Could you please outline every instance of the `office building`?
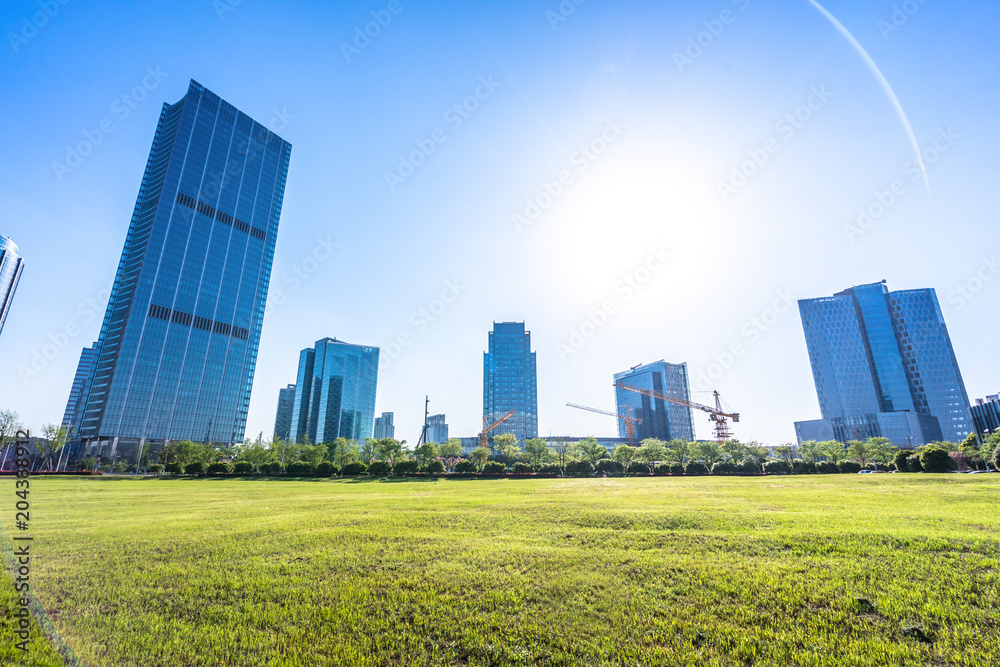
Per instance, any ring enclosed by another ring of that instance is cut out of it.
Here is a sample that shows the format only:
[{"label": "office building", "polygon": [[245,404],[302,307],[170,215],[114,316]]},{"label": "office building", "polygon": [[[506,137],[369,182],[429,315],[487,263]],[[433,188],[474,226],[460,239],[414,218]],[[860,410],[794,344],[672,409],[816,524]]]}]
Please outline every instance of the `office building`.
[{"label": "office building", "polygon": [[97,342],[82,350],[61,425],[71,429],[71,438],[75,438],[80,425],[83,401],[86,395],[88,384],[97,350]]},{"label": "office building", "polygon": [[970,409],[971,417],[975,431],[980,441],[984,442],[991,435],[1000,431],[1000,394],[989,395],[985,399],[976,399],[975,403]]},{"label": "office building", "polygon": [[[618,414],[627,414],[642,421],[635,424],[635,436],[637,444],[648,437],[666,440],[678,439],[693,442],[695,435],[692,412],[690,407],[641,394],[616,386],[615,395]],[[614,375],[614,382],[639,389],[656,392],[690,402],[689,376],[686,363],[672,364],[661,360],[656,362],[637,366]],[[624,420],[618,419],[619,438],[627,437]]]},{"label": "office building", "polygon": [[329,443],[340,437],[350,440],[362,440],[373,436],[379,348],[345,343],[334,338],[325,338],[316,342],[315,347],[302,350],[300,354],[292,418],[290,438],[296,442]]},{"label": "office building", "polygon": [[968,412],[968,398],[936,294],[932,288],[889,292],[884,282],[852,287],[832,296],[798,301],[822,419],[795,423],[800,442],[809,439],[862,440],[875,436],[888,437],[899,447],[913,447],[939,440],[962,442],[973,429]]},{"label": "office building", "polygon": [[491,432],[490,437],[511,432],[522,442],[526,439],[538,436],[536,353],[531,351],[530,332],[525,330],[524,322],[494,322],[493,331],[489,333],[488,352],[484,353],[483,403],[484,417],[490,425],[511,410],[515,411],[513,416]]},{"label": "office building", "polygon": [[185,96],[176,103],[163,105],[139,191],[97,345],[80,431],[89,448],[113,458],[122,447],[132,450],[117,458],[129,458],[145,442],[155,451],[169,440],[190,440],[222,445],[243,441],[291,145],[193,80]]},{"label": "office building", "polygon": [[444,414],[430,415],[427,421],[427,430],[426,441],[430,443],[435,443],[440,444],[445,443],[448,439],[448,424],[444,422],[446,418]]},{"label": "office building", "polygon": [[280,389],[274,429],[274,439],[288,440],[290,436],[296,385],[290,384],[285,388]]},{"label": "office building", "polygon": [[23,267],[23,259],[19,256],[17,245],[7,237],[0,236],[0,331],[1,333],[7,317],[13,297],[17,287]]},{"label": "office building", "polygon": [[377,439],[394,438],[394,426],[393,422],[394,416],[394,412],[383,412],[380,417],[375,418],[374,423],[373,438]]}]

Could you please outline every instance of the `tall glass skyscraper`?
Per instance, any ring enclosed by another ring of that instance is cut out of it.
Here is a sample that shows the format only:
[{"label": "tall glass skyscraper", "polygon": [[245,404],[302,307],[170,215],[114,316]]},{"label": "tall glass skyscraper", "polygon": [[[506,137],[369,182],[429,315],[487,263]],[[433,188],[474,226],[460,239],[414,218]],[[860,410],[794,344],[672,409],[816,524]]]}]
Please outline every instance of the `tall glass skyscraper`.
[{"label": "tall glass skyscraper", "polygon": [[1,333],[23,268],[23,260],[18,253],[18,246],[7,237],[0,236],[0,331]]},{"label": "tall glass skyscraper", "polygon": [[[648,437],[664,440],[678,439],[692,442],[695,438],[692,410],[688,407],[616,387],[616,405],[619,414],[628,414],[643,421],[635,424],[636,441],[640,442]],[[661,393],[690,401],[689,379],[687,363],[671,364],[661,360],[653,363],[638,366],[614,375],[615,384],[620,381],[629,386]],[[618,419],[619,438],[628,437],[624,421]]]},{"label": "tall glass skyscraper", "polygon": [[292,417],[294,412],[295,384],[289,384],[286,388],[280,389],[274,431],[274,437],[286,440],[290,439]]},{"label": "tall glass skyscraper", "polygon": [[87,392],[88,384],[97,350],[97,343],[82,350],[78,365],[64,415],[62,425],[71,428],[71,438],[77,439],[82,415],[82,408]]},{"label": "tall glass skyscraper", "polygon": [[488,352],[484,353],[484,376],[483,387],[484,415],[488,423],[492,423],[512,409],[515,413],[512,418],[491,432],[491,436],[512,432],[520,441],[538,436],[536,353],[531,351],[530,332],[525,330],[524,322],[494,322],[493,331],[489,333]]},{"label": "tall glass skyscraper", "polygon": [[853,287],[832,296],[798,301],[823,420],[795,423],[800,441],[828,436],[841,441],[879,436],[889,437],[898,446],[910,447],[938,440],[962,442],[972,430],[968,398],[944,319],[933,288],[889,292],[883,282]]},{"label": "tall glass skyscraper", "polygon": [[379,349],[375,347],[349,344],[332,338],[317,340],[315,347],[302,350],[300,354],[292,418],[290,438],[294,441],[301,442],[307,439],[314,444],[334,441],[338,436],[351,440],[361,440],[373,436]]},{"label": "tall glass skyscraper", "polygon": [[235,443],[243,438],[291,148],[288,143],[193,80],[186,95],[176,103],[163,105],[99,338],[80,430],[88,445],[108,445],[112,448],[187,439],[210,443]]},{"label": "tall glass skyscraper", "polygon": [[383,412],[380,417],[376,417],[374,420],[373,438],[377,439],[390,438],[394,438],[394,423],[393,425],[394,416],[394,412]]}]

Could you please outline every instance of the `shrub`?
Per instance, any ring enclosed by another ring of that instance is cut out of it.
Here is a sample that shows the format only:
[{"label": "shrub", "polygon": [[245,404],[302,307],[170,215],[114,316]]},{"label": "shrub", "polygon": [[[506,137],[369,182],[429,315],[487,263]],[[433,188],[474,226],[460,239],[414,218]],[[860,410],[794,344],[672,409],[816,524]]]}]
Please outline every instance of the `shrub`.
[{"label": "shrub", "polygon": [[758,475],[762,474],[762,470],[761,466],[754,462],[749,460],[746,460],[737,465],[738,474],[743,475]]},{"label": "shrub", "polygon": [[392,471],[392,469],[389,463],[385,461],[373,461],[368,467],[368,472],[370,476],[379,477],[386,477],[390,475]]},{"label": "shrub", "polygon": [[595,466],[596,472],[602,474],[619,474],[622,470],[621,464],[612,459],[600,459]]},{"label": "shrub", "polygon": [[840,472],[840,469],[837,464],[829,461],[824,461],[817,464],[816,467],[817,473],[822,474],[836,474]]},{"label": "shrub", "polygon": [[280,462],[276,461],[272,461],[262,466],[262,470],[265,474],[272,475],[279,475],[285,473],[285,466]]},{"label": "shrub", "polygon": [[671,474],[672,465],[668,463],[663,463],[656,465],[653,469],[653,474],[657,476],[663,476]]},{"label": "shrub", "polygon": [[558,475],[562,474],[562,469],[558,465],[554,464],[548,464],[541,467],[538,472],[542,474],[553,474]]},{"label": "shrub", "polygon": [[862,469],[861,465],[856,462],[852,461],[844,461],[839,464],[839,469],[841,473],[856,474]]},{"label": "shrub", "polygon": [[930,473],[945,473],[956,469],[956,465],[954,460],[946,449],[935,447],[929,447],[919,454],[919,460],[924,471]]},{"label": "shrub", "polygon": [[529,474],[534,472],[534,467],[525,463],[519,462],[514,464],[513,469],[513,474]]},{"label": "shrub", "polygon": [[588,461],[579,461],[570,462],[566,467],[565,471],[567,475],[581,477],[590,476],[593,471],[593,465]]},{"label": "shrub", "polygon": [[689,462],[685,469],[685,474],[690,475],[706,475],[710,473],[709,468],[704,463],[698,462]]},{"label": "shrub", "polygon": [[910,450],[899,450],[894,456],[893,461],[895,465],[895,469],[899,472],[909,472],[909,467],[908,460],[914,453]]},{"label": "shrub", "polygon": [[129,471],[131,467],[129,464],[123,461],[118,463],[114,464],[113,468],[113,472],[120,473],[125,473]]},{"label": "shrub", "polygon": [[316,474],[324,477],[330,477],[338,473],[339,469],[336,465],[329,461],[322,461],[316,466],[315,471]]},{"label": "shrub", "polygon": [[685,472],[685,466],[679,462],[670,464],[670,475],[683,475]]},{"label": "shrub", "polygon": [[815,463],[799,459],[795,459],[792,464],[792,470],[793,474],[814,474],[817,472]]},{"label": "shrub", "polygon": [[651,470],[650,466],[644,463],[640,462],[631,462],[627,469],[627,473],[635,475],[643,474],[642,475],[650,474]]},{"label": "shrub", "polygon": [[785,460],[773,460],[765,463],[763,467],[765,474],[782,474],[787,475],[792,473],[792,466]]},{"label": "shrub", "polygon": [[440,474],[446,472],[445,466],[443,462],[439,460],[431,460],[424,468],[424,472],[431,474]]},{"label": "shrub", "polygon": [[204,463],[200,461],[196,461],[189,463],[185,466],[184,471],[187,475],[188,474],[198,475],[204,472],[205,468]]},{"label": "shrub", "polygon": [[297,460],[297,461],[290,463],[287,468],[287,472],[292,475],[297,475],[312,474],[313,468],[311,464],[303,460]]},{"label": "shrub", "polygon": [[906,460],[908,471],[916,473],[924,471],[920,457],[918,454],[914,453]]},{"label": "shrub", "polygon": [[457,462],[454,468],[455,472],[463,474],[476,473],[477,471],[475,463],[473,461],[466,459]]},{"label": "shrub", "polygon": [[414,460],[404,460],[396,463],[393,468],[393,476],[403,476],[417,473],[419,468],[418,462]]},{"label": "shrub", "polygon": [[711,470],[711,474],[716,475],[735,475],[737,472],[737,465],[731,462],[726,461],[722,462],[718,462],[713,465]]},{"label": "shrub", "polygon": [[507,474],[507,466],[497,461],[487,461],[482,470],[483,474]]},{"label": "shrub", "polygon": [[158,475],[164,471],[164,466],[160,464],[153,464],[149,466],[148,471],[149,472],[155,475]]},{"label": "shrub", "polygon": [[994,452],[992,459],[992,465],[995,470],[1000,470],[1000,446]]},{"label": "shrub", "polygon": [[234,471],[236,474],[245,475],[253,474],[255,472],[254,465],[247,461],[238,461],[234,466]]},{"label": "shrub", "polygon": [[365,475],[368,471],[368,467],[362,462],[356,461],[345,465],[342,470],[342,474],[345,476],[354,476]]},{"label": "shrub", "polygon": [[208,466],[207,473],[213,475],[227,474],[232,472],[232,467],[229,463],[218,461],[220,462],[214,462]]},{"label": "shrub", "polygon": [[175,462],[164,465],[164,471],[167,473],[176,475],[181,473],[182,471],[181,467],[178,463]]}]

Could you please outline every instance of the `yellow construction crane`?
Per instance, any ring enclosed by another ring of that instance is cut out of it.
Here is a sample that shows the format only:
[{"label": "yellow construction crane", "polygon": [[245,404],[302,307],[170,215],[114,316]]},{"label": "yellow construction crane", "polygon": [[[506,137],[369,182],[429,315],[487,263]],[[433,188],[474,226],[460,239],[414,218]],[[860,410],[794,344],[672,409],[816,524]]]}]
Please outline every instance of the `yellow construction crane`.
[{"label": "yellow construction crane", "polygon": [[652,390],[641,389],[624,384],[621,380],[614,385],[621,389],[703,411],[709,413],[709,419],[714,422],[714,430],[718,441],[720,445],[731,439],[732,435],[727,420],[732,419],[734,423],[739,421],[740,414],[723,411],[719,391],[714,391],[715,404],[714,408]]},{"label": "yellow construction crane", "polygon": [[630,417],[630,410],[626,405],[626,414],[618,414],[614,412],[604,410],[571,403],[566,403],[567,406],[589,411],[600,414],[616,417],[624,421],[629,446],[635,447],[635,423],[639,423],[643,420],[637,418]]},{"label": "yellow construction crane", "polygon": [[511,410],[505,414],[492,424],[488,425],[486,416],[483,417],[483,430],[479,435],[480,443],[480,447],[484,448],[488,447],[488,434],[493,430],[515,415],[515,411]]}]

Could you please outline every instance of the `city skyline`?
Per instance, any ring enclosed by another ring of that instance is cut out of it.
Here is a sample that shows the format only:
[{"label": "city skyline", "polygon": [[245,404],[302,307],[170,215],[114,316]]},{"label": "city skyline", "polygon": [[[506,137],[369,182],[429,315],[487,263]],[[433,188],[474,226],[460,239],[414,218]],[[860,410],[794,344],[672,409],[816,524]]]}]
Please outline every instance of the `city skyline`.
[{"label": "city skyline", "polygon": [[[454,9],[408,4],[357,53],[342,49],[385,5],[310,4],[284,10],[242,3],[220,13],[209,4],[181,1],[168,8],[140,8],[103,15],[66,5],[37,35],[4,51],[0,68],[20,104],[7,107],[0,198],[7,213],[1,233],[15,239],[29,262],[0,341],[1,402],[34,429],[61,420],[81,350],[97,339],[119,253],[162,102],[180,99],[193,77],[295,145],[246,432],[272,433],[278,390],[294,380],[287,359],[328,331],[384,350],[377,409],[395,411],[398,438],[416,442],[423,420],[422,396],[430,394],[456,434],[471,435],[480,429],[478,354],[491,321],[529,321],[538,355],[540,434],[614,434],[610,419],[565,408],[566,400],[606,407],[613,401],[612,373],[663,357],[688,360],[693,401],[715,388],[741,417],[733,435],[775,444],[795,440],[794,421],[820,415],[794,301],[885,278],[897,289],[936,288],[970,396],[995,392],[1000,363],[988,356],[1000,268],[990,241],[999,207],[994,203],[997,73],[980,65],[995,60],[1000,8],[988,2],[926,3],[902,25],[892,23],[892,4],[823,3],[875,61],[905,113],[924,158],[914,159],[912,142],[879,81],[844,36],[807,2],[778,7],[756,3],[586,4],[554,21],[538,3]],[[16,34],[37,6],[13,1],[3,27]],[[87,43],[87,58],[67,58],[65,46]],[[698,419],[697,437],[710,437],[709,425]]]}]

